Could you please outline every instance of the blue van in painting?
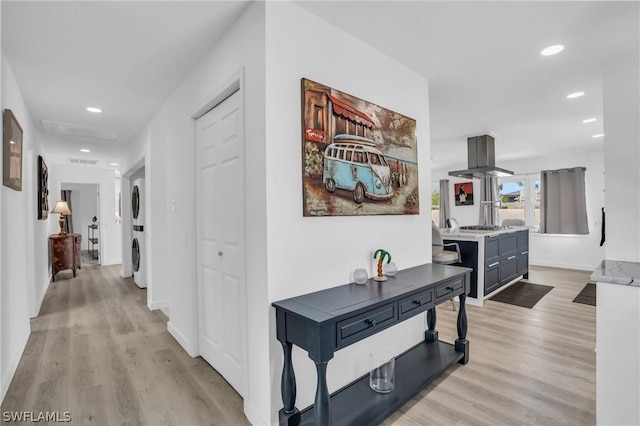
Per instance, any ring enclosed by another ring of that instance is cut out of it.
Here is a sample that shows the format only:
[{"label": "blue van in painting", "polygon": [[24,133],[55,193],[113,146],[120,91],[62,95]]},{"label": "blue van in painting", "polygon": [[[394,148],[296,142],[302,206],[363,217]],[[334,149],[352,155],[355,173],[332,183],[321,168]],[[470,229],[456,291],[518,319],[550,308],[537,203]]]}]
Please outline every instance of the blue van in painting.
[{"label": "blue van in painting", "polygon": [[381,152],[376,148],[372,140],[360,136],[339,134],[335,136],[333,142],[326,148],[324,153],[323,182],[327,191],[333,193],[336,188],[352,191],[354,201],[359,204],[363,202],[365,197],[374,200],[389,200],[393,195],[390,176],[390,168]]}]

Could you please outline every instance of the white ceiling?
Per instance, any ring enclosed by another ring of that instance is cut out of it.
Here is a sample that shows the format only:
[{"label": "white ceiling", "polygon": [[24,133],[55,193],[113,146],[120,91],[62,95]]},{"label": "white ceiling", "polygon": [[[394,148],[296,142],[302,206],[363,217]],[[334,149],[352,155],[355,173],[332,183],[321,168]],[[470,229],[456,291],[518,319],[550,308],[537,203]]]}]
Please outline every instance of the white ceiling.
[{"label": "white ceiling", "polygon": [[[107,162],[118,162],[123,148],[135,133],[140,131],[165,99],[247,7],[248,1],[158,1],[108,1],[104,2],[84,1],[2,1],[2,50],[15,75],[35,123],[46,137],[47,161],[67,161],[71,158],[98,159],[99,165],[109,167]],[[84,109],[94,105],[104,111],[100,114],[89,113]],[[80,152],[81,148],[91,149],[91,153]]]},{"label": "white ceiling", "polygon": [[[429,79],[431,116],[429,122],[432,144],[433,168],[465,168],[467,136],[488,132],[496,135],[497,162],[560,152],[601,147],[604,139],[593,139],[591,135],[602,132],[602,71],[621,58],[639,56],[639,2],[537,2],[493,2],[301,1],[300,5],[389,55]],[[2,48],[20,86],[35,122],[47,136],[46,145],[47,155],[67,161],[70,157],[99,159],[101,165],[117,160],[127,140],[141,130],[161,103],[244,10],[247,1],[83,2],[32,2],[2,1]],[[542,57],[538,51],[556,42],[566,45],[565,51],[556,56]],[[566,94],[580,90],[587,93],[582,99],[566,100]],[[86,106],[99,106],[104,112],[98,115],[85,112]],[[598,117],[596,123],[582,124],[583,118]],[[90,154],[80,153],[81,146],[93,150]]]},{"label": "white ceiling", "polygon": [[[458,2],[454,1],[440,2],[329,2],[301,1],[301,6],[359,38],[426,77],[430,88],[432,168],[466,169],[466,137],[489,132],[496,134],[496,162],[542,156],[558,152],[591,149],[602,146],[603,140],[591,136],[602,132],[602,73],[611,63],[621,58],[638,57],[639,43],[639,4],[635,2],[594,2],[590,1],[552,2]],[[551,44],[564,44],[566,49],[557,56],[542,57],[539,52]],[[586,96],[572,100],[566,99],[566,94],[583,90]],[[598,117],[595,123],[583,124],[582,119]]]}]

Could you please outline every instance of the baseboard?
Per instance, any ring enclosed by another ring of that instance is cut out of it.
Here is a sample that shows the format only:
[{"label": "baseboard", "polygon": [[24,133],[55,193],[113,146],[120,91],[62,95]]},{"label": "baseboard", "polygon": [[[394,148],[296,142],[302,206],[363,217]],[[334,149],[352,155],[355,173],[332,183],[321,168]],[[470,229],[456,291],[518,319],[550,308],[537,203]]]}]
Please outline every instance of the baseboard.
[{"label": "baseboard", "polygon": [[195,352],[193,346],[187,338],[175,327],[170,320],[167,324],[167,330],[174,338],[183,348],[190,356],[195,357],[199,355],[199,354]]},{"label": "baseboard", "polygon": [[6,394],[17,369],[22,355],[26,347],[26,345],[30,336],[30,328],[31,327],[27,328],[27,332],[22,338],[22,340],[18,346],[20,350],[16,350],[11,358],[8,363],[6,372],[2,375],[1,382],[1,397],[0,402],[3,401]]},{"label": "baseboard", "polygon": [[530,259],[528,264],[535,266],[552,267],[556,268],[576,270],[589,271],[594,271],[598,266],[597,264],[593,265],[575,264],[560,263],[556,262],[538,261],[534,261]]},{"label": "baseboard", "polygon": [[148,301],[147,305],[150,310],[156,310],[166,308],[170,307],[169,306],[169,302],[167,299],[155,302]]},{"label": "baseboard", "polygon": [[32,317],[30,318],[35,318],[38,316],[47,291],[51,281],[51,277],[49,277],[49,279],[44,286],[42,291],[38,298],[37,306],[36,307]]},{"label": "baseboard", "polygon": [[244,409],[244,413],[247,418],[252,425],[277,425],[277,422],[273,423],[269,421],[260,415],[257,410],[253,409],[253,406],[247,402],[245,398],[245,403],[243,409]]}]

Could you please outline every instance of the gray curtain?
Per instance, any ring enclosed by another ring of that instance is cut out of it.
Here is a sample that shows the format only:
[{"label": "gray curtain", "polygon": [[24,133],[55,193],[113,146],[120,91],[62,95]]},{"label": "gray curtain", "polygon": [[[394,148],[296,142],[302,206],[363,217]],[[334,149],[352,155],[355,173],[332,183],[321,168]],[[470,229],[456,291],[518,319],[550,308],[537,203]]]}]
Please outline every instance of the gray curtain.
[{"label": "gray curtain", "polygon": [[540,232],[550,234],[589,234],[586,206],[585,183],[585,167],[575,167],[577,168],[541,171],[540,210],[541,215],[540,224]]},{"label": "gray curtain", "polygon": [[479,220],[479,224],[494,225],[498,225],[499,223],[498,182],[496,177],[486,177],[480,180],[480,199]]},{"label": "gray curtain", "polygon": [[440,206],[439,223],[439,228],[446,228],[446,221],[450,216],[450,207],[449,188],[450,188],[448,179],[441,179],[439,182],[440,197],[439,195]]},{"label": "gray curtain", "polygon": [[[66,201],[69,208],[71,212],[73,212],[71,201],[71,190],[61,190],[61,197],[62,201]],[[73,233],[72,214],[68,214],[70,215],[65,215],[65,223],[64,228],[66,233]]]}]

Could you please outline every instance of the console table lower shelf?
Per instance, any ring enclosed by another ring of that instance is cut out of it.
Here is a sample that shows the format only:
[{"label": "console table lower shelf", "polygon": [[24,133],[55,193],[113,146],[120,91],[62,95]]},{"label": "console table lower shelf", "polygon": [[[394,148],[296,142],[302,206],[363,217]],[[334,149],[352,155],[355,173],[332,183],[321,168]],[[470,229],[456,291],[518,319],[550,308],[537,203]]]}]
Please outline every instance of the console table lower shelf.
[{"label": "console table lower shelf", "polygon": [[[369,373],[365,375],[331,395],[330,400],[332,415],[335,424],[356,425],[372,425],[379,424],[391,414],[396,411],[450,367],[464,358],[464,353],[456,351],[454,345],[439,341],[430,343],[422,342],[400,355],[396,357],[395,375],[395,388],[392,392],[385,394],[378,393],[369,388]],[[314,425],[314,405],[301,411],[301,426]]]}]

